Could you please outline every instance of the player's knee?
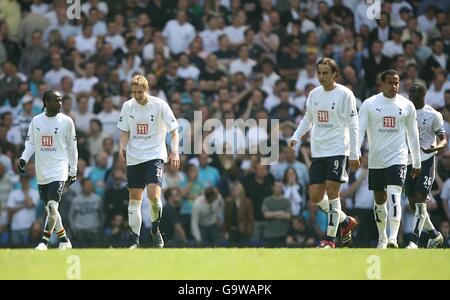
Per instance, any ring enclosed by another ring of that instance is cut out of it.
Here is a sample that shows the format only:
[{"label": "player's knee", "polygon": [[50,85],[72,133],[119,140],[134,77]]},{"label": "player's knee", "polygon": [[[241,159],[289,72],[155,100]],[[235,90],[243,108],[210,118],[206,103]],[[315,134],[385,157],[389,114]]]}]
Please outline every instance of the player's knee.
[{"label": "player's knee", "polygon": [[148,187],[148,191],[147,195],[150,201],[153,202],[158,201],[158,200],[160,197],[160,191],[159,187],[160,186],[156,187],[152,185],[151,185]]},{"label": "player's knee", "polygon": [[328,194],[329,199],[335,199],[339,197],[340,185],[340,183],[329,181],[327,181],[326,186],[327,196]]},{"label": "player's knee", "polygon": [[397,185],[388,185],[386,189],[387,194],[392,195],[396,195],[394,194],[400,195],[402,192],[402,187]]},{"label": "player's knee", "polygon": [[129,191],[129,195],[130,199],[135,199],[133,200],[141,201],[142,197],[142,194],[143,190],[141,189],[130,189]]},{"label": "player's knee", "polygon": [[416,192],[415,201],[417,203],[425,203],[427,198],[427,195],[422,193],[418,191]]},{"label": "player's knee", "polygon": [[386,193],[383,191],[374,191],[374,194],[375,202],[377,205],[381,205],[385,203],[386,201]]},{"label": "player's knee", "polygon": [[59,205],[57,201],[53,200],[49,200],[51,201],[48,201],[47,206],[49,215],[53,216],[57,214]]},{"label": "player's knee", "polygon": [[311,193],[310,196],[310,200],[314,202],[314,203],[318,203],[318,202],[322,201],[322,200],[324,196],[324,194],[323,193],[319,193],[315,192],[317,193]]}]

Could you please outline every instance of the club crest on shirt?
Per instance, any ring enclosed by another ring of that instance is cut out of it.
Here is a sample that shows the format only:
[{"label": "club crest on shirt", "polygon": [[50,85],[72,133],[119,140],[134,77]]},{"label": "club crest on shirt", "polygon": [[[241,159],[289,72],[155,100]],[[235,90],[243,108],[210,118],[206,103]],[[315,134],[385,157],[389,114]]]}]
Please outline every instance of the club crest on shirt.
[{"label": "club crest on shirt", "polygon": [[53,137],[51,136],[41,136],[41,143],[42,147],[52,147],[53,145]]},{"label": "club crest on shirt", "polygon": [[384,127],[390,128],[394,128],[396,127],[395,122],[395,117],[385,116],[387,117],[383,117],[383,121]]},{"label": "club crest on shirt", "polygon": [[327,123],[328,123],[329,120],[328,111],[324,111],[320,110],[316,113],[318,113],[318,122]]},{"label": "club crest on shirt", "polygon": [[137,129],[136,131],[138,135],[147,135],[148,133],[148,124],[137,124],[136,127],[137,125]]}]

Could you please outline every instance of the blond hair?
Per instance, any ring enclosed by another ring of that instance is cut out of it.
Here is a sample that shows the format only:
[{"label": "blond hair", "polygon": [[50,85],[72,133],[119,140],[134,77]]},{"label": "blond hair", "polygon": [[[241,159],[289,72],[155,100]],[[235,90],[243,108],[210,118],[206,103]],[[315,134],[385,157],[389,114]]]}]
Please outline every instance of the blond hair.
[{"label": "blond hair", "polygon": [[146,78],[144,76],[140,75],[136,75],[132,78],[130,86],[136,85],[140,87],[142,87],[146,90],[150,89],[149,88],[148,82]]}]

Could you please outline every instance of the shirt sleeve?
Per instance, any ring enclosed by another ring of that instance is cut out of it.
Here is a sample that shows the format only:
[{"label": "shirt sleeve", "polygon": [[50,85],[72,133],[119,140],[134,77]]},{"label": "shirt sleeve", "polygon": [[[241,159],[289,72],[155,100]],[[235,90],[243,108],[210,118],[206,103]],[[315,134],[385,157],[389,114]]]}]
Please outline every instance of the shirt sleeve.
[{"label": "shirt sleeve", "polygon": [[350,155],[349,160],[358,160],[360,155],[360,150],[358,139],[359,141],[359,134],[358,130],[359,126],[359,123],[356,105],[356,99],[353,93],[349,90],[345,104],[344,115],[344,119],[348,128],[349,132],[350,140]]},{"label": "shirt sleeve", "polygon": [[415,169],[420,169],[421,163],[419,137],[418,127],[416,118],[417,118],[416,112],[415,108],[411,104],[410,109],[410,113],[406,120],[406,129],[408,145],[411,154],[412,162],[412,167]]},{"label": "shirt sleeve", "polygon": [[436,135],[443,135],[445,134],[444,121],[441,113],[437,112],[434,117],[432,126],[433,130]]},{"label": "shirt sleeve", "polygon": [[30,124],[26,138],[25,143],[25,148],[22,154],[21,159],[25,160],[25,162],[28,162],[35,151],[34,136],[34,119],[33,119]]},{"label": "shirt sleeve", "polygon": [[369,103],[365,102],[361,105],[359,113],[359,127],[358,144],[359,142],[358,148],[362,148],[361,147],[363,143],[365,134],[369,121],[369,115],[367,109],[368,104]]},{"label": "shirt sleeve", "polygon": [[298,127],[291,138],[291,140],[294,140],[299,141],[302,136],[308,132],[311,128],[313,124],[314,118],[313,120],[313,115],[310,108],[311,97],[311,93],[310,93],[307,100],[306,105],[306,110],[305,114],[300,123]]},{"label": "shirt sleeve", "polygon": [[127,117],[127,106],[125,103],[122,107],[122,108],[118,122],[116,127],[121,130],[125,132],[129,132],[130,130]]},{"label": "shirt sleeve", "polygon": [[73,119],[69,119],[68,125],[67,140],[68,149],[69,169],[69,176],[76,176],[77,174],[77,165],[78,157],[77,142],[77,138],[74,124],[72,120]]},{"label": "shirt sleeve", "polygon": [[179,127],[178,123],[173,113],[173,112],[167,103],[164,102],[162,108],[162,112],[161,110],[162,115],[161,117],[169,133],[170,132],[171,132]]}]

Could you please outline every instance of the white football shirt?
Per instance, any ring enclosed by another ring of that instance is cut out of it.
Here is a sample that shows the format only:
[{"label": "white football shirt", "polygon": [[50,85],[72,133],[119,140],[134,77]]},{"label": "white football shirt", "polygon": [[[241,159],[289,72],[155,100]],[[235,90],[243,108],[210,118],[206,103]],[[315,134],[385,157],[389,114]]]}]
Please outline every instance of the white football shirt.
[{"label": "white football shirt", "polygon": [[395,98],[386,98],[382,92],[365,100],[362,105],[359,112],[359,141],[361,145],[363,143],[365,131],[367,130],[369,149],[369,168],[374,169],[383,169],[397,164],[406,165],[408,161],[408,145],[411,153],[414,168],[420,168],[421,163],[420,158],[419,137],[416,118],[416,111],[413,103],[401,95],[397,94]]},{"label": "white football shirt", "polygon": [[74,124],[71,118],[61,113],[53,117],[48,117],[44,112],[34,117],[31,121],[26,139],[24,151],[21,158],[28,162],[32,155],[35,154],[35,162],[37,182],[41,185],[56,181],[66,181],[69,175],[74,177],[77,173],[77,162],[78,158],[77,141]]},{"label": "white football shirt", "polygon": [[[430,106],[426,105],[421,109],[416,110],[417,115],[417,119],[419,134],[419,139],[420,147],[425,149],[429,149],[431,145],[435,146],[437,141],[436,140],[436,135],[445,135],[444,122],[442,114]],[[434,156],[438,152],[433,152],[428,154],[424,153],[421,149],[420,153],[421,157],[421,161],[425,161]],[[409,157],[408,163],[411,164],[411,158]]]},{"label": "white football shirt", "polygon": [[336,156],[341,155],[350,156],[351,161],[359,158],[358,139],[358,116],[356,106],[356,100],[352,91],[343,85],[337,84],[332,91],[327,91],[321,86],[317,87],[310,92],[306,104],[306,110],[305,115],[296,131],[291,139],[298,141],[303,135],[311,129],[311,152],[313,158]]},{"label": "white football shirt", "polygon": [[161,159],[166,163],[168,158],[165,140],[166,134],[178,128],[178,123],[170,107],[164,100],[149,95],[149,101],[144,105],[138,104],[134,98],[126,101],[123,105],[117,128],[125,132],[130,132],[130,137],[126,147],[126,155],[127,165],[136,165],[154,159]]}]

